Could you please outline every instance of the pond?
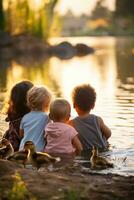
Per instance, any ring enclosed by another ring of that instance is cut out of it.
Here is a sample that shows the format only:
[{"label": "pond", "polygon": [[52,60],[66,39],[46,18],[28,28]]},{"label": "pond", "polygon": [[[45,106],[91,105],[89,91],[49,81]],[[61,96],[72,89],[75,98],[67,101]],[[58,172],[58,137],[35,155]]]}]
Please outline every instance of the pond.
[{"label": "pond", "polygon": [[[97,97],[96,105],[92,113],[96,114],[101,116],[112,131],[112,136],[109,141],[111,146],[109,151],[102,154],[108,157],[116,164],[112,172],[127,175],[134,175],[134,38],[132,37],[127,38],[123,37],[74,37],[72,38],[52,38],[50,41],[51,44],[56,44],[62,41],[68,41],[73,44],[80,43],[84,43],[95,48],[95,53],[84,57],[77,57],[67,60],[60,60],[59,58],[53,57],[49,59],[34,60],[31,55],[31,59],[24,58],[16,60],[0,60],[0,108],[3,101],[5,101],[11,87],[17,82],[23,79],[28,79],[32,81],[36,84],[44,84],[51,88],[57,97],[63,96],[71,102],[71,92],[74,86],[83,83],[89,83],[96,89]],[[7,126],[4,122],[4,115],[1,113],[0,124],[0,132],[4,132]],[[72,116],[76,116],[76,114],[72,107]],[[81,158],[78,162],[84,162]]]}]

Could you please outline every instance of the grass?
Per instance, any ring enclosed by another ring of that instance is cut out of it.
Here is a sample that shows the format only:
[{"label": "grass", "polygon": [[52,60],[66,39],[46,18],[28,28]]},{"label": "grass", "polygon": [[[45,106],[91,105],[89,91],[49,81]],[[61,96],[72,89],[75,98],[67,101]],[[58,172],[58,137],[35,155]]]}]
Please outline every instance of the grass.
[{"label": "grass", "polygon": [[24,182],[19,174],[20,173],[16,173],[13,177],[14,181],[13,179],[13,185],[11,189],[8,193],[7,195],[7,199],[12,200],[25,200],[27,199],[32,200],[36,200],[35,198],[31,197],[30,193],[29,192],[26,187],[25,183]]},{"label": "grass", "polygon": [[64,192],[64,200],[80,200],[80,195],[78,191],[70,190],[68,190]]}]

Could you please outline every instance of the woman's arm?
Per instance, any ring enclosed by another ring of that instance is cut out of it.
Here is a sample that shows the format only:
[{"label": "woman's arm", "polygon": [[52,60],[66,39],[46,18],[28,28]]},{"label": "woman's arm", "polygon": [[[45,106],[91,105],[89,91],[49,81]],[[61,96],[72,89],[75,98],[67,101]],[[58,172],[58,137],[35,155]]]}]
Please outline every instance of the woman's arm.
[{"label": "woman's arm", "polygon": [[77,155],[79,155],[83,149],[82,145],[77,135],[72,139],[72,143],[75,149],[76,156]]},{"label": "woman's arm", "polygon": [[103,136],[105,136],[106,140],[107,139],[111,136],[111,131],[105,124],[101,117],[99,117],[98,120],[99,120],[100,128],[102,132]]},{"label": "woman's arm", "polygon": [[24,130],[22,129],[19,130],[19,135],[21,139],[24,137]]}]

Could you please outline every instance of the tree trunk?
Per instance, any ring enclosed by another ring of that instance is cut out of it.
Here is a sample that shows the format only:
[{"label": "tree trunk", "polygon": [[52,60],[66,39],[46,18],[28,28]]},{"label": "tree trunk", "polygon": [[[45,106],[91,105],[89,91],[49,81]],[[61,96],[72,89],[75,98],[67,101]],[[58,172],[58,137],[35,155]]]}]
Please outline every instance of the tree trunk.
[{"label": "tree trunk", "polygon": [[3,4],[3,0],[0,0],[0,30],[3,31],[4,31],[4,24],[5,26],[4,21],[4,15]]}]

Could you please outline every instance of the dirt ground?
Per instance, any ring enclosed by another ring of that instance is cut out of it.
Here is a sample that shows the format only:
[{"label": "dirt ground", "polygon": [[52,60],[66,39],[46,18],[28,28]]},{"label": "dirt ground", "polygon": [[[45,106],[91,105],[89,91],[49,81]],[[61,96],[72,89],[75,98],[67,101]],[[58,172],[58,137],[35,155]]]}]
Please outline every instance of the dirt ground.
[{"label": "dirt ground", "polygon": [[126,200],[133,199],[134,193],[134,176],[129,177],[125,177],[111,174],[107,175],[91,174],[88,172],[81,171],[80,167],[67,166],[51,171],[42,168],[39,171],[31,169],[25,169],[21,167],[14,163],[8,161],[0,160],[0,199],[5,200],[28,200],[26,199],[35,200],[91,200]]}]

